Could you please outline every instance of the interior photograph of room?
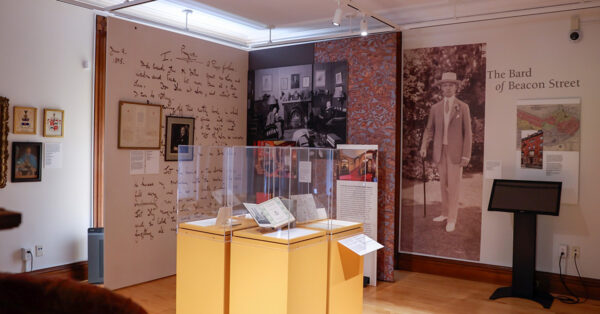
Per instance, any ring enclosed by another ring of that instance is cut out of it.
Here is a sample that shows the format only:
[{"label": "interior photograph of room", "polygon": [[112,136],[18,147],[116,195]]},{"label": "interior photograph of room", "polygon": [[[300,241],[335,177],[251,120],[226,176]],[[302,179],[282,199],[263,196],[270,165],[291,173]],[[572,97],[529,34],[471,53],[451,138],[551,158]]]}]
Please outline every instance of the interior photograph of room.
[{"label": "interior photograph of room", "polygon": [[440,313],[600,313],[600,194],[598,189],[600,142],[592,136],[600,132],[600,0],[115,0],[0,0],[0,313],[148,313],[265,314]]}]

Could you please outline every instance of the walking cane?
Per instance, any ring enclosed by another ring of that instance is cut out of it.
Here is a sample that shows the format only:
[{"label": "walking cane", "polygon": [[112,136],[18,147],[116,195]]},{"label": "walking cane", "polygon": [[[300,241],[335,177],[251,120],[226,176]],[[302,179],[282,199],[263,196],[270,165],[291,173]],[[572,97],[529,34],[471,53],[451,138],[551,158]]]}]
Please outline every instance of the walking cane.
[{"label": "walking cane", "polygon": [[426,217],[426,187],[427,177],[425,171],[425,159],[426,158],[422,157],[422,166],[423,172],[422,176],[423,184],[424,205],[423,217]]},{"label": "walking cane", "polygon": [[[427,178],[425,164],[425,157],[421,157],[422,161],[422,170],[423,190],[424,201],[423,208],[424,206],[423,213],[423,217],[426,217],[426,186]],[[421,146],[423,145],[422,140],[423,142],[424,133],[423,131],[421,138]]]}]

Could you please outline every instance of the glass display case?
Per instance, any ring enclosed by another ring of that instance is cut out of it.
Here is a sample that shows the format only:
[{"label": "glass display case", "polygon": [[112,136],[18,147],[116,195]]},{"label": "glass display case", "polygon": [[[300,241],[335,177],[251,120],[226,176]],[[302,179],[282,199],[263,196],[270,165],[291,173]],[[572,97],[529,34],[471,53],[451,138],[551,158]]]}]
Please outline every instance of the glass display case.
[{"label": "glass display case", "polygon": [[[309,223],[329,219],[334,207],[335,149],[284,147],[240,147],[180,146],[180,150],[187,152],[187,159],[178,162],[178,212],[177,309],[183,311],[195,309],[213,313],[240,312],[283,313],[326,313],[327,258],[327,240],[325,231],[302,227]],[[305,300],[308,292],[311,300]]]},{"label": "glass display case", "polygon": [[[365,208],[363,191],[351,196],[352,189],[342,190],[345,203],[335,199],[339,188],[336,181],[347,180],[360,185],[362,181],[376,181],[376,163],[371,152],[346,152],[325,148],[304,148],[285,146],[236,147],[180,146],[179,150],[185,153],[185,160],[178,161],[177,204],[178,213],[177,282],[177,311],[200,311],[208,313],[360,313],[362,309],[363,259],[337,242],[363,232],[361,208]],[[342,204],[342,208],[351,207],[340,211],[335,204]],[[346,217],[343,221],[338,215]]]}]

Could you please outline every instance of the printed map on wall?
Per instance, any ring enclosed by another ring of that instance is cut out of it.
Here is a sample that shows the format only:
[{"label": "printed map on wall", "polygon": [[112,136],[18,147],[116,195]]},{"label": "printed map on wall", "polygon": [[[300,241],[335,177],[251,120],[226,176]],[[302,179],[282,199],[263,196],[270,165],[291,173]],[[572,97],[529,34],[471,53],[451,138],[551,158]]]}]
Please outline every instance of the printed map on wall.
[{"label": "printed map on wall", "polygon": [[[520,105],[517,109],[517,124],[518,134],[525,130],[542,130],[544,135],[544,150],[549,151],[579,151],[580,147],[580,105],[568,104],[559,104],[555,105]],[[521,146],[519,137],[517,147]]]},{"label": "printed map on wall", "polygon": [[581,109],[579,98],[569,98],[567,99],[553,99],[519,100],[517,108],[517,150],[516,155],[517,161],[517,177],[520,179],[550,181],[563,181],[563,187],[561,203],[577,204],[578,200],[578,187]]}]

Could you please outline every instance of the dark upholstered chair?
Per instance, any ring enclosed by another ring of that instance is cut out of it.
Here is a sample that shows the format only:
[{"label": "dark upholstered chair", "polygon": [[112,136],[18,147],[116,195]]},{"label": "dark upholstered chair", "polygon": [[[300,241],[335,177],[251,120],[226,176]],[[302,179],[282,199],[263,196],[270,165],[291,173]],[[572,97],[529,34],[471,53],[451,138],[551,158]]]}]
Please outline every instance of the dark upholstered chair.
[{"label": "dark upholstered chair", "polygon": [[23,274],[8,274],[0,273],[0,313],[18,314],[25,313],[57,313],[116,314],[125,313],[130,314],[147,313],[144,309],[131,300],[100,287],[67,279],[42,278]]}]

